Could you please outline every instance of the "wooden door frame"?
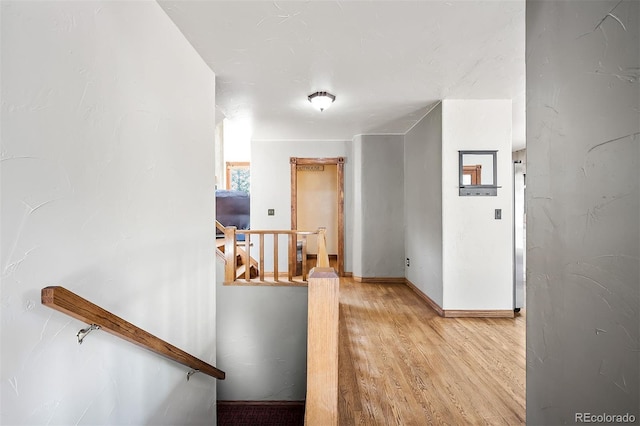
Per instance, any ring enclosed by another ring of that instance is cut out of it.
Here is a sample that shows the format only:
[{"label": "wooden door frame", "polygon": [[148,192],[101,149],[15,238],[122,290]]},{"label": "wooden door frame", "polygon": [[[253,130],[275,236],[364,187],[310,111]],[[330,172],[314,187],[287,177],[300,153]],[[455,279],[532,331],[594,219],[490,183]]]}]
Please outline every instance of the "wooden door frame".
[{"label": "wooden door frame", "polygon": [[481,183],[481,170],[482,166],[480,165],[466,165],[468,166],[463,166],[463,175],[470,175],[471,177],[471,185],[479,185],[479,180]]},{"label": "wooden door frame", "polygon": [[308,158],[290,157],[291,179],[291,230],[297,229],[297,165],[337,165],[337,182],[338,238],[338,276],[344,276],[344,161],[344,157],[326,158]]}]

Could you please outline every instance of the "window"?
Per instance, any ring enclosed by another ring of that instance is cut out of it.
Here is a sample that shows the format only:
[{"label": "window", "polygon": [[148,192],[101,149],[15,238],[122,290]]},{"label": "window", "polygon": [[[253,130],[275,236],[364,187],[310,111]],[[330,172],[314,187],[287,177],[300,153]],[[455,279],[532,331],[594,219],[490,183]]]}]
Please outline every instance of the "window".
[{"label": "window", "polygon": [[226,162],[226,189],[231,190],[236,190],[248,193],[250,192],[250,162]]}]

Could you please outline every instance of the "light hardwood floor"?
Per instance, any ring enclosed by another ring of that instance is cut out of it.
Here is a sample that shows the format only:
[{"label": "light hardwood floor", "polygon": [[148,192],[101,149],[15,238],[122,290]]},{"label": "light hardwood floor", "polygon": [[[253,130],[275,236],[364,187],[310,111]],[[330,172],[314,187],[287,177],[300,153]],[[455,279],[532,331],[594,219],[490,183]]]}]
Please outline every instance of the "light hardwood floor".
[{"label": "light hardwood floor", "polygon": [[339,380],[339,425],[463,425],[480,424],[513,426],[525,423],[525,314],[512,319],[441,318],[405,285],[357,283],[350,279],[342,279],[340,291]]}]

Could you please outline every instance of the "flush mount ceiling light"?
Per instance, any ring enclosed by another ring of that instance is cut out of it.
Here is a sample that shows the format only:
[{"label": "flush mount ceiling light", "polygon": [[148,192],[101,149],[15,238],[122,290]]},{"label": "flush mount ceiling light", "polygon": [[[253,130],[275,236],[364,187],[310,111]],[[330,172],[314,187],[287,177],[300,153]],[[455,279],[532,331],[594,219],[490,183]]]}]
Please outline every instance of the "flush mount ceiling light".
[{"label": "flush mount ceiling light", "polygon": [[308,96],[308,99],[313,106],[322,111],[330,106],[334,101],[336,97],[333,95],[325,91],[316,92]]}]

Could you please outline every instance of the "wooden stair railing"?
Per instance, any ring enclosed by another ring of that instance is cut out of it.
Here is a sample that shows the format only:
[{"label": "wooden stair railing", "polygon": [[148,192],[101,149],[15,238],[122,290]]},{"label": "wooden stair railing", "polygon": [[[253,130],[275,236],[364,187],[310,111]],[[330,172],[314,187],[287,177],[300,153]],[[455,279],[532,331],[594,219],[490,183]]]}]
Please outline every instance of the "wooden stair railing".
[{"label": "wooden stair railing", "polygon": [[[217,243],[216,245],[216,254],[221,260],[226,262],[226,258],[223,250],[220,250],[220,248]],[[224,234],[225,232],[225,228],[220,222],[216,220],[215,222],[216,224],[216,229],[220,231]],[[216,232],[216,242],[218,242],[219,238],[217,236],[217,230]]]},{"label": "wooden stair railing", "polygon": [[[225,227],[216,220],[216,227],[225,233],[224,245],[218,242],[217,255],[225,259],[225,273],[224,284],[232,283],[249,282],[255,279],[261,282],[265,282],[265,235],[271,235],[273,240],[273,283],[283,282],[279,268],[279,236],[286,235],[288,239],[288,260],[287,281],[291,283],[300,281],[294,281],[296,266],[297,243],[300,238],[302,254],[302,266],[301,281],[306,283],[309,269],[307,262],[307,238],[311,235],[318,235],[318,267],[328,267],[329,263],[326,248],[326,228],[320,228],[316,231],[282,230],[240,230],[232,226]],[[250,256],[250,248],[253,244],[252,236],[259,236],[259,261]],[[237,235],[244,235],[244,241],[237,241]],[[319,244],[322,238],[323,244]],[[323,252],[320,251],[323,246]]]},{"label": "wooden stair railing", "polygon": [[[100,329],[188,367],[221,380],[225,380],[226,373],[132,324],[70,291],[63,287],[58,286],[44,287],[41,292],[41,300],[42,304],[93,326],[99,326]],[[188,373],[187,378],[194,372]]]},{"label": "wooden stair railing", "polygon": [[[257,261],[247,254],[247,253],[244,249],[240,247],[243,243],[237,241],[235,251],[236,265],[234,279],[237,280],[246,276],[246,269],[248,266],[249,270],[250,278],[256,278],[258,275],[258,265]],[[228,259],[225,254],[226,246],[226,237],[220,238],[216,235],[216,255],[226,264]],[[216,228],[226,234],[226,228],[220,222],[216,220]]]}]

